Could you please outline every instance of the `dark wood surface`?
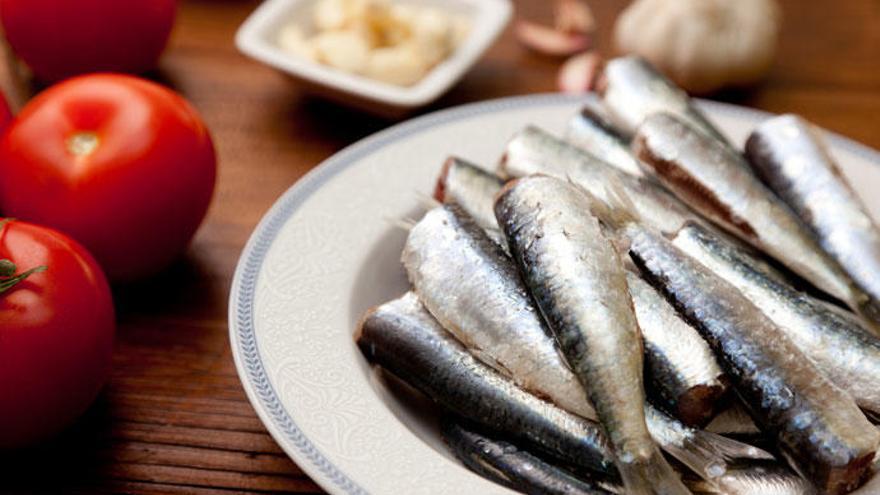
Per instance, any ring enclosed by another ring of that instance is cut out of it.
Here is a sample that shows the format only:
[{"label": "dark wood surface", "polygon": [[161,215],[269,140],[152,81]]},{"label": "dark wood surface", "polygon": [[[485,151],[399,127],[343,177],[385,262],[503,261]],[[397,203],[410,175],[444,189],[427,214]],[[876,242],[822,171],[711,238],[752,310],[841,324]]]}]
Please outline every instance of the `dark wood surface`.
[{"label": "dark wood surface", "polygon": [[[320,492],[280,450],[252,411],[236,375],[227,338],[227,296],[236,261],[252,229],[276,198],[302,175],[341,148],[391,123],[308,98],[287,78],[239,54],[232,43],[235,30],[258,3],[254,1],[198,0],[182,3],[172,41],[154,77],[184,94],[201,112],[212,131],[219,153],[219,183],[211,210],[186,256],[165,273],[137,285],[115,288],[119,319],[113,374],[105,390],[84,418],[58,439],[32,450],[0,454],[0,493],[84,493],[117,492],[145,493]],[[775,112],[795,111],[830,129],[880,149],[880,3],[876,0],[817,1],[787,0],[783,2],[785,21],[778,60],[766,82],[751,90],[726,93],[716,98]],[[557,62],[521,50],[508,30],[477,67],[452,91],[426,111],[472,101],[554,90]],[[612,21],[625,1],[592,1],[600,28],[599,47],[609,54]],[[28,97],[29,85],[16,84],[8,71],[2,71],[0,81],[17,107]],[[547,18],[547,2],[518,2],[519,13]]]}]

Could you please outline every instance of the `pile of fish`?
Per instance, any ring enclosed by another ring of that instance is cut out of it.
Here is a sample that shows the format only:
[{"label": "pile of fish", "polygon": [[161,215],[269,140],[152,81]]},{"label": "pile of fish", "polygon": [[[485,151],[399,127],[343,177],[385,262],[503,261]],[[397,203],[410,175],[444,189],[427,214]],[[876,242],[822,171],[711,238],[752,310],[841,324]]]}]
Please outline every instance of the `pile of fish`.
[{"label": "pile of fish", "polygon": [[403,296],[368,311],[354,336],[366,359],[424,393],[444,410],[443,434],[451,451],[470,469],[511,489],[534,494],[710,494],[756,495],[880,493],[880,476],[873,477],[880,433],[871,420],[880,416],[880,276],[880,232],[844,179],[813,126],[793,115],[771,118],[755,129],[740,152],[683,93],[641,59],[626,57],[608,62],[600,87],[601,108],[586,108],[572,119],[564,139],[527,126],[509,141],[495,173],[454,157],[444,162],[435,193],[438,204],[410,227],[401,259],[413,288]]}]

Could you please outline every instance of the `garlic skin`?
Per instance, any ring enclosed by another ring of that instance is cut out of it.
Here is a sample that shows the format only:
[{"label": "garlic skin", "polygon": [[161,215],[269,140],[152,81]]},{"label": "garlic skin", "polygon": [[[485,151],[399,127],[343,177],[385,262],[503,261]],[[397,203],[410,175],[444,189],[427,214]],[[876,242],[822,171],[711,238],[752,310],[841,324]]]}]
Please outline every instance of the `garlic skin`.
[{"label": "garlic skin", "polygon": [[775,0],[636,0],[618,16],[615,26],[614,38],[618,51],[641,55],[689,93],[705,94],[729,86],[743,86],[756,82],[764,76],[771,66],[775,55],[781,15]]}]

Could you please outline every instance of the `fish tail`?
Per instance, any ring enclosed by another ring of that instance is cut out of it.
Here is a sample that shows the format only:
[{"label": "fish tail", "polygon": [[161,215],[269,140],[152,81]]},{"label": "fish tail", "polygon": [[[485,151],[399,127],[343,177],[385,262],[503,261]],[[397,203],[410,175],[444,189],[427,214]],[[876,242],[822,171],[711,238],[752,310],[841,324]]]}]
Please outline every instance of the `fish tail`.
[{"label": "fish tail", "polygon": [[713,433],[695,429],[692,434],[679,444],[664,445],[664,450],[708,481],[722,476],[727,472],[730,462],[737,459],[748,459],[771,460],[775,458],[769,453],[756,447]]},{"label": "fish tail", "polygon": [[659,450],[655,448],[651,456],[631,462],[618,462],[617,466],[628,495],[687,495],[692,494],[682,482],[678,473],[673,470]]}]

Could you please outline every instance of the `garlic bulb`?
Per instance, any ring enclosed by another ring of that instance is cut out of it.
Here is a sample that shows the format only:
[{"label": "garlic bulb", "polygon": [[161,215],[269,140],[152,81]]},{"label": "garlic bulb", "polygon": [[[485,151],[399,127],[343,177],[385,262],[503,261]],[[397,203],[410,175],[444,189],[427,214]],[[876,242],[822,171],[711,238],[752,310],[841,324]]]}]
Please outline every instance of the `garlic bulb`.
[{"label": "garlic bulb", "polygon": [[774,0],[635,0],[619,17],[615,26],[615,42],[620,52],[637,54],[647,59],[683,88],[692,93],[708,93],[727,86],[742,86],[758,81],[769,69],[775,55],[780,18],[779,9]]}]

